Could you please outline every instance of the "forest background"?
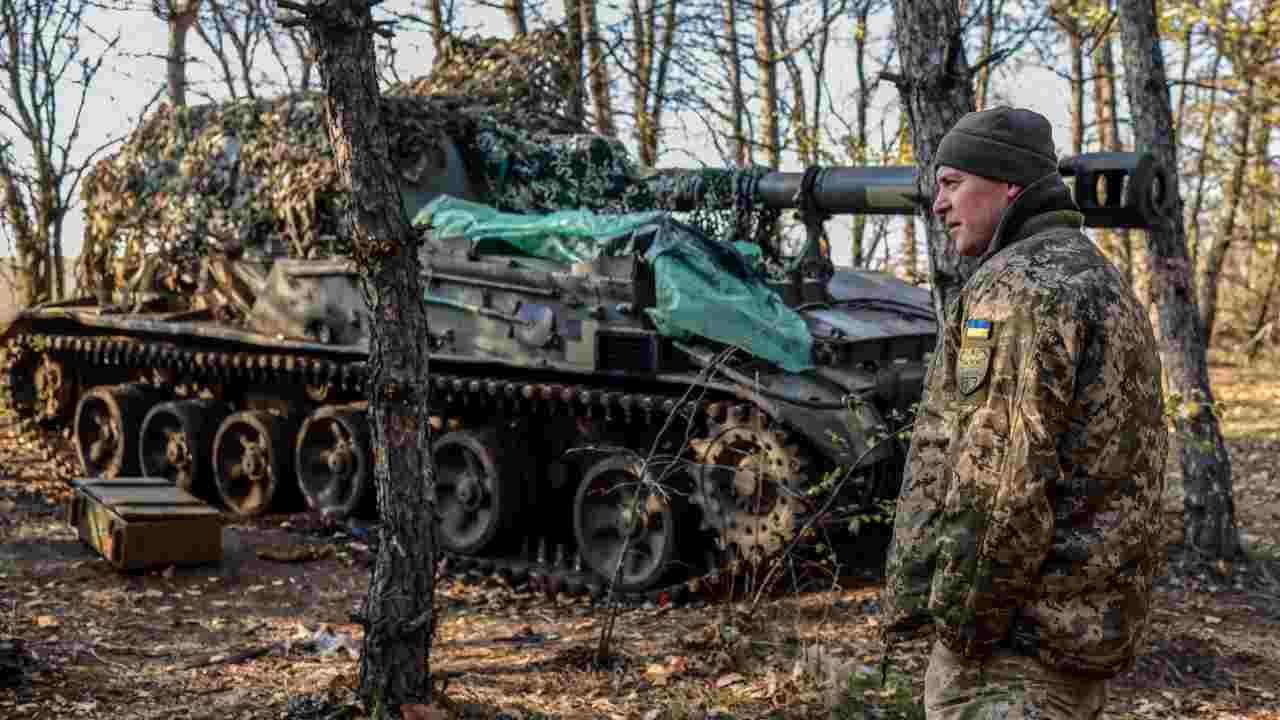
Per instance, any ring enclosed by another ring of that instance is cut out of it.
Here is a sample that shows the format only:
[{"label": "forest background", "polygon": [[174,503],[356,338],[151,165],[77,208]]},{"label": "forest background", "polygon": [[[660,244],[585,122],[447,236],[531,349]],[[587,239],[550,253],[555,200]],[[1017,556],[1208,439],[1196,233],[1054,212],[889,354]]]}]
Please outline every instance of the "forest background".
[{"label": "forest background", "polygon": [[[881,0],[638,0],[618,4],[591,0],[392,0],[377,7],[376,16],[397,21],[396,35],[379,39],[379,68],[385,85],[427,75],[438,48],[452,36],[512,37],[554,28],[567,32],[578,59],[579,95],[573,101],[595,131],[619,137],[641,164],[671,166],[758,164],[791,171],[810,165],[909,165],[913,159],[898,95],[880,73],[897,71],[891,3]],[[82,282],[69,259],[81,253],[85,235],[82,181],[96,162],[110,156],[145,115],[164,103],[179,105],[265,97],[318,86],[318,73],[302,32],[273,22],[280,10],[271,0],[0,0],[5,46],[0,55],[0,210],[0,254],[12,256],[0,270],[16,304],[66,295]],[[1280,263],[1276,120],[1280,112],[1280,5],[1269,0],[1217,1],[1204,3],[1158,2],[1158,14],[1171,88],[1188,241],[1205,340],[1256,353],[1280,335]],[[966,0],[960,6],[979,108],[1004,103],[1033,106],[1053,121],[1060,155],[1133,148],[1115,10],[1106,1]],[[830,228],[837,263],[881,268],[922,283],[928,263],[919,222],[856,217]],[[1094,231],[1096,240],[1140,289],[1148,284],[1143,243],[1136,233]]]}]

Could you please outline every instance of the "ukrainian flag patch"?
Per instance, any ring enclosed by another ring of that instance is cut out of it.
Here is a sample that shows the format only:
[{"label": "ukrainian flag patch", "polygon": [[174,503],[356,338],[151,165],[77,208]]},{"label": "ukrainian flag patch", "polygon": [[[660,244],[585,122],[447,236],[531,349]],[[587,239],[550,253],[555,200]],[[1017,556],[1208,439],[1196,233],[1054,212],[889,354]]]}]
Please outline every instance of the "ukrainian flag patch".
[{"label": "ukrainian flag patch", "polygon": [[993,323],[989,320],[977,319],[969,319],[965,325],[965,337],[970,338],[974,338],[985,339],[989,337]]}]

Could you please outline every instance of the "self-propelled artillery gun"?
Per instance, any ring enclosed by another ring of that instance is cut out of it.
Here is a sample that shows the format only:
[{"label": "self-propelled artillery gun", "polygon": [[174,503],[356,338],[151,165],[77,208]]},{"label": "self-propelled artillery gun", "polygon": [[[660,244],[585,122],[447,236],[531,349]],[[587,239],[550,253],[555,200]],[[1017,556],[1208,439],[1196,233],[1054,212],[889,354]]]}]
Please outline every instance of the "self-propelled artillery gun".
[{"label": "self-propelled artillery gun", "polygon": [[[822,222],[841,214],[910,214],[917,211],[914,167],[821,168],[804,172],[666,171],[631,180],[663,210],[610,213],[571,207],[544,213],[513,213],[488,205],[450,141],[436,164],[405,190],[406,205],[420,229],[432,352],[430,377],[439,543],[448,552],[486,564],[598,580],[611,576],[624,549],[621,586],[636,591],[741,559],[774,556],[814,517],[823,480],[845,475],[838,506],[864,507],[895,494],[904,449],[894,434],[920,392],[936,330],[929,292],[881,273],[832,265]],[[339,517],[369,512],[372,501],[372,451],[364,410],[370,319],[356,269],[343,257],[304,258],[235,248],[188,258],[151,258],[113,293],[24,309],[6,330],[9,392],[24,413],[70,426],[85,476],[163,476],[241,517],[308,506]],[[1143,227],[1166,212],[1163,188],[1168,179],[1148,156],[1118,152],[1065,158],[1061,166],[1091,227]],[[801,251],[788,256],[774,227],[716,238],[680,215],[738,203],[769,213],[795,208],[804,227]]]},{"label": "self-propelled artillery gun", "polygon": [[[556,63],[564,38],[532,33],[511,43],[455,40],[443,48],[430,77],[384,93],[382,108],[405,211],[419,231],[428,317],[438,543],[459,562],[599,586],[621,566],[621,588],[642,591],[748,559],[775,557],[807,526],[830,524],[842,508],[866,509],[896,493],[904,448],[897,436],[919,394],[936,330],[929,293],[888,274],[833,265],[833,216],[914,214],[920,210],[912,167],[641,171],[616,140],[588,133],[565,113],[573,76]],[[372,451],[365,413],[370,319],[360,278],[343,245],[344,190],[336,181],[318,96],[303,95],[159,112],[85,180],[90,240],[81,265],[99,274],[88,297],[25,309],[0,336],[9,398],[28,416],[70,429],[84,476],[164,477],[239,517],[309,507],[337,518],[373,514]],[[1144,227],[1168,213],[1167,174],[1143,154],[1111,153],[1066,158],[1060,164],[1091,227]],[[796,210],[798,234],[782,231],[781,214]]]}]

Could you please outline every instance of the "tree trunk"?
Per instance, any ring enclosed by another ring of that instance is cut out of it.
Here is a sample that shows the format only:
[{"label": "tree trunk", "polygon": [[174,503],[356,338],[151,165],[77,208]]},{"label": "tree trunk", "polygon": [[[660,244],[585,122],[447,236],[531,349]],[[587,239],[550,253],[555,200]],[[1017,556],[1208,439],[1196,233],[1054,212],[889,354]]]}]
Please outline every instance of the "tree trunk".
[{"label": "tree trunk", "polygon": [[[1269,321],[1276,302],[1280,295],[1280,243],[1273,239],[1271,248],[1272,252],[1270,274],[1266,287],[1261,296],[1256,317],[1250,329],[1249,335],[1250,341],[1246,346],[1247,355],[1250,360],[1254,359],[1266,344],[1262,336]],[[1269,214],[1268,221],[1268,234],[1270,234],[1272,223]]]},{"label": "tree trunk", "polygon": [[[868,112],[874,88],[866,72],[866,57],[868,49],[869,17],[871,2],[860,2],[856,8],[854,28],[854,57],[855,75],[857,80],[855,125],[851,160],[855,166],[865,166],[867,162],[869,141],[868,134]],[[851,266],[861,268],[866,239],[867,217],[863,214],[855,214],[852,219]],[[914,244],[910,249],[914,253]],[[815,112],[815,123],[818,116]]]},{"label": "tree trunk", "polygon": [[[812,109],[810,115],[813,119],[811,133],[811,143],[813,148],[812,163],[819,163],[819,148],[821,144],[821,137],[824,95],[823,91],[828,82],[827,69],[827,54],[830,44],[830,36],[832,17],[830,0],[820,0],[822,24],[816,40],[817,46],[809,51],[814,88]],[[865,86],[866,80],[863,76],[860,87]]]},{"label": "tree trunk", "polygon": [[[1094,53],[1095,63],[1094,97],[1099,135],[1099,149],[1108,152],[1122,151],[1119,128],[1116,67],[1113,50],[1113,36],[1109,33],[1099,40],[1099,46]],[[1131,235],[1127,229],[1116,230],[1102,229],[1100,233],[1100,245],[1108,255],[1120,268],[1131,287],[1134,283],[1134,261]],[[1111,10],[1111,1],[1107,1],[1107,10]]]},{"label": "tree trunk", "polygon": [[297,52],[301,66],[299,75],[298,90],[305,91],[311,88],[312,75],[314,66],[314,55],[305,36],[298,32],[296,28],[290,28],[288,35]]},{"label": "tree trunk", "polygon": [[[1201,243],[1200,217],[1205,195],[1205,186],[1208,175],[1207,166],[1213,141],[1217,112],[1215,107],[1218,82],[1223,58],[1220,45],[1215,48],[1214,58],[1207,83],[1209,96],[1204,117],[1204,124],[1195,174],[1196,186],[1193,196],[1190,215],[1191,229],[1188,239],[1189,254],[1192,271],[1193,292],[1196,271],[1199,265],[1199,251]],[[1231,4],[1224,4],[1220,21],[1225,24]],[[1179,124],[1179,133],[1185,125]]]},{"label": "tree trunk", "polygon": [[528,31],[524,4],[523,0],[504,0],[503,7],[511,27],[513,35],[518,37],[527,34]]},{"label": "tree trunk", "polygon": [[[648,112],[648,99],[654,62],[654,46],[649,40],[652,34],[652,19],[639,0],[630,0],[633,27],[632,44],[634,71],[631,75],[633,112],[635,119],[635,126],[634,130],[640,164],[647,166],[655,166],[655,160],[647,151],[646,139],[652,119]],[[649,0],[648,10],[651,11],[655,0]]]},{"label": "tree trunk", "polygon": [[580,0],[583,30],[586,35],[586,46],[589,65],[588,71],[590,80],[595,130],[599,133],[609,137],[616,137],[616,127],[614,123],[609,78],[602,39],[600,35],[599,26],[596,10],[596,0]]},{"label": "tree trunk", "polygon": [[1083,34],[1078,20],[1073,20],[1068,31],[1072,65],[1071,74],[1072,120],[1072,154],[1077,155],[1083,152],[1084,142],[1085,110],[1083,39]]},{"label": "tree trunk", "polygon": [[434,52],[437,56],[442,50],[447,32],[445,16],[443,5],[443,0],[426,0],[425,4],[427,8],[431,23],[430,29]]},{"label": "tree trunk", "polygon": [[[996,26],[997,9],[994,0],[986,0],[983,16],[983,24],[980,61],[990,57],[994,48],[994,37]],[[980,68],[976,82],[976,90],[975,105],[976,109],[981,110],[987,108],[991,82],[991,76],[995,63],[987,62]]]},{"label": "tree trunk", "polygon": [[1187,96],[1190,89],[1188,82],[1192,60],[1194,33],[1197,24],[1189,21],[1181,39],[1182,43],[1182,55],[1180,65],[1179,92],[1177,107],[1174,117],[1175,126],[1180,134],[1184,132],[1185,126]]},{"label": "tree trunk", "polygon": [[916,235],[916,226],[913,217],[909,217],[904,220],[903,235],[903,264],[904,270],[903,279],[912,284],[917,284],[919,280],[918,265],[918,255]]},{"label": "tree trunk", "polygon": [[175,108],[187,105],[185,96],[186,84],[186,42],[189,30],[198,19],[201,0],[168,1],[165,10],[167,16],[169,49],[166,61],[166,77],[170,102]]},{"label": "tree trunk", "polygon": [[1245,185],[1245,177],[1249,162],[1250,152],[1249,148],[1252,137],[1253,99],[1255,87],[1254,75],[1247,79],[1242,103],[1234,114],[1235,120],[1233,143],[1235,153],[1231,175],[1226,185],[1223,212],[1220,224],[1205,260],[1204,276],[1200,291],[1200,310],[1203,339],[1206,346],[1211,345],[1216,323],[1221,272],[1236,231],[1236,223],[1243,195],[1247,192]]},{"label": "tree trunk", "polygon": [[765,153],[767,166],[777,170],[781,165],[781,146],[778,91],[777,86],[777,65],[774,38],[774,10],[772,0],[754,0],[756,31],[756,59],[758,67],[761,96],[761,117],[762,145]]},{"label": "tree trunk", "polygon": [[[1270,239],[1274,197],[1267,191],[1272,185],[1272,174],[1267,150],[1270,146],[1273,126],[1269,123],[1263,122],[1254,126],[1255,137],[1252,142],[1254,164],[1249,171],[1248,182],[1249,190],[1245,199],[1249,230],[1243,270],[1243,281],[1247,296],[1253,296],[1258,285],[1255,281],[1255,268],[1262,263],[1255,262],[1260,252],[1261,245]],[[1277,108],[1271,102],[1268,107],[1255,110],[1263,117],[1272,117]]]},{"label": "tree trunk", "polygon": [[[1165,190],[1173,195],[1173,212],[1168,221],[1148,231],[1148,253],[1152,278],[1151,294],[1158,307],[1161,353],[1170,393],[1184,399],[1174,416],[1184,480],[1184,543],[1213,558],[1233,560],[1241,553],[1235,519],[1230,460],[1220,430],[1209,381],[1206,352],[1201,332],[1188,260],[1180,190],[1175,183]],[[1160,164],[1175,171],[1179,166],[1163,52],[1159,44],[1154,0],[1118,0],[1129,106],[1133,109],[1135,145],[1140,151],[1152,153]]]},{"label": "tree trunk", "polygon": [[417,239],[404,214],[388,148],[388,137],[379,112],[369,112],[380,105],[370,6],[365,0],[330,0],[302,5],[282,0],[281,7],[304,12],[313,38],[326,100],[326,117],[337,169],[350,188],[353,257],[364,279],[372,314],[368,383],[369,419],[374,444],[374,470],[380,519],[380,542],[368,593],[360,613],[365,632],[360,668],[360,693],[378,717],[398,717],[399,706],[431,703],[429,652],[433,629],[434,513],[428,394],[428,331]]},{"label": "tree trunk", "polygon": [[750,146],[744,129],[745,105],[743,82],[742,58],[739,38],[737,30],[737,0],[723,0],[726,45],[728,45],[728,59],[730,73],[731,115],[733,127],[734,149],[736,166],[745,167],[751,160]]},{"label": "tree trunk", "polygon": [[650,57],[657,62],[656,74],[653,78],[653,87],[648,94],[649,106],[644,114],[648,119],[647,132],[642,150],[651,158],[649,165],[656,166],[663,133],[663,113],[667,99],[666,91],[674,49],[674,39],[678,24],[676,10],[679,0],[666,0],[663,16],[664,24],[660,43],[656,38],[651,15],[650,20],[650,40],[653,44],[650,51]]},{"label": "tree trunk", "polygon": [[795,53],[790,52],[786,35],[788,28],[780,25],[778,35],[780,48],[786,57],[784,64],[791,81],[792,90],[791,107],[791,134],[794,138],[797,157],[801,165],[807,167],[816,164],[818,151],[816,143],[818,138],[817,125],[819,116],[815,115],[812,128],[806,113],[807,103],[803,73]]},{"label": "tree trunk", "polygon": [[574,81],[569,102],[569,116],[580,123],[585,117],[584,78],[583,53],[584,47],[580,0],[564,0],[563,4],[566,23],[571,69]]},{"label": "tree trunk", "polygon": [[907,115],[915,162],[921,170],[917,177],[919,195],[923,198],[921,210],[927,245],[934,306],[938,317],[945,317],[947,307],[956,294],[971,263],[956,254],[939,218],[928,211],[933,197],[934,156],[943,136],[961,117],[976,108],[971,73],[965,54],[961,20],[956,3],[945,0],[894,0],[895,29],[902,72],[901,77],[883,76],[894,80]]}]

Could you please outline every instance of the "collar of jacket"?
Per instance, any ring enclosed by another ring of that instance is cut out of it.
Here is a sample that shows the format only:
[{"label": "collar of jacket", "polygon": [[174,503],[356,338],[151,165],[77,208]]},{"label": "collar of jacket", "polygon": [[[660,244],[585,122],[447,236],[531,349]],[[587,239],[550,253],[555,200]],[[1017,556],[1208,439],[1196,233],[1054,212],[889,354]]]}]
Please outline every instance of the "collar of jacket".
[{"label": "collar of jacket", "polygon": [[975,268],[985,263],[993,256],[1005,248],[1051,227],[1066,227],[1078,230],[1082,228],[1084,219],[1060,174],[1056,172],[1046,176],[1026,187],[1005,211],[986,251],[980,258]]}]

